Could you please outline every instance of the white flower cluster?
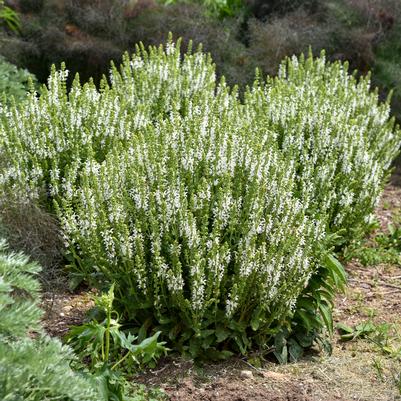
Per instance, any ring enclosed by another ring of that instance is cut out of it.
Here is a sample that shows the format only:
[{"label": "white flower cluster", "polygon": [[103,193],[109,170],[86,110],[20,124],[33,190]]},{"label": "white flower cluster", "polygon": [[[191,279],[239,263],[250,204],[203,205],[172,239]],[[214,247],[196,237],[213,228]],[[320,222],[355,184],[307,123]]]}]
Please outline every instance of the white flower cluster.
[{"label": "white flower cluster", "polygon": [[112,67],[110,85],[103,81],[101,92],[91,83],[80,85],[76,79],[70,92],[66,90],[66,70],[52,72],[47,89],[38,97],[34,94],[21,106],[0,109],[0,152],[4,168],[0,170],[0,186],[10,193],[52,201],[59,217],[67,245],[76,260],[76,268],[85,275],[118,282],[121,294],[126,291],[128,304],[145,302],[157,312],[166,309],[182,312],[193,328],[201,325],[205,317],[220,312],[230,319],[249,322],[255,309],[268,322],[289,313],[316,268],[316,246],[330,229],[349,229],[365,224],[379,196],[385,174],[400,144],[401,133],[389,118],[389,106],[378,102],[377,94],[369,92],[368,77],[358,81],[347,73],[346,66],[339,63],[327,64],[324,58],[292,59],[283,64],[278,78],[256,83],[245,95],[243,100],[222,82],[218,85],[210,58],[200,52],[181,56],[179,44],[168,43],[167,49],[138,47],[135,56],[126,55],[120,69]]},{"label": "white flower cluster", "polygon": [[265,83],[257,82],[247,95],[245,103],[249,113],[253,115],[255,125],[260,127],[259,131],[268,130],[274,132],[279,146],[285,158],[295,162],[297,173],[297,183],[300,199],[316,215],[326,223],[330,230],[353,229],[354,236],[357,228],[365,226],[366,215],[371,214],[381,193],[383,184],[390,165],[401,145],[400,129],[394,127],[394,119],[390,119],[390,102],[380,103],[377,92],[371,92],[369,76],[358,80],[347,72],[347,64],[336,63],[327,63],[323,53],[319,59],[314,60],[311,55],[306,59],[299,60],[295,57],[284,61],[280,68],[279,78],[268,78]]}]

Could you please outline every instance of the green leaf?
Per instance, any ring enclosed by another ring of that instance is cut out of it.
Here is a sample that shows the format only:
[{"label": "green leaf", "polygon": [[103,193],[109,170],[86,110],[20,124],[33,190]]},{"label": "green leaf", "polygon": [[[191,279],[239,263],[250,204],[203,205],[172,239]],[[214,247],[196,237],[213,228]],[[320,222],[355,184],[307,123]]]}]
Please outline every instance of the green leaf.
[{"label": "green leaf", "polygon": [[290,340],[289,338],[288,345],[289,343],[288,351],[290,358],[291,361],[294,362],[298,360],[302,356],[304,351],[303,349],[298,343],[295,339],[291,338]]},{"label": "green leaf", "polygon": [[319,320],[317,320],[316,314],[311,314],[305,311],[301,310],[297,310],[296,314],[301,320],[307,331],[310,332],[313,328],[317,328],[321,325],[320,324]]},{"label": "green leaf", "polygon": [[301,297],[297,302],[297,310],[302,308],[303,309],[307,310],[305,311],[310,311],[314,312],[316,309],[316,302],[314,298],[310,297]]},{"label": "green leaf", "polygon": [[274,341],[275,349],[273,352],[277,359],[280,364],[284,364],[287,363],[288,359],[288,353],[286,336],[285,336],[284,332],[279,332],[275,337]]},{"label": "green leaf", "polygon": [[250,323],[252,330],[256,331],[259,329],[261,321],[260,318],[262,310],[261,307],[259,307],[255,309],[252,315],[252,317]]},{"label": "green leaf", "polygon": [[336,327],[339,332],[342,333],[353,333],[354,331],[354,329],[350,326],[345,325],[347,324],[341,323],[337,323]]},{"label": "green leaf", "polygon": [[202,338],[206,338],[214,334],[215,334],[215,330],[213,329],[210,329],[206,330],[201,330],[200,333],[200,337]]},{"label": "green leaf", "polygon": [[84,279],[83,275],[79,274],[71,274],[70,277],[68,285],[69,285],[69,290],[71,291],[75,291],[84,280]]},{"label": "green leaf", "polygon": [[326,305],[322,303],[320,303],[319,306],[319,310],[320,312],[326,327],[330,335],[331,337],[333,333],[333,326],[332,313],[330,308]]},{"label": "green leaf", "polygon": [[219,343],[225,340],[229,337],[230,333],[230,331],[226,329],[222,326],[217,326],[215,333],[217,340],[218,344]]},{"label": "green leaf", "polygon": [[331,254],[327,254],[325,257],[324,262],[324,266],[329,269],[330,273],[339,289],[343,289],[347,281],[347,276],[343,266],[342,265],[335,256]]},{"label": "green leaf", "polygon": [[226,350],[224,350],[220,351],[213,348],[209,348],[207,351],[207,358],[214,361],[225,360],[229,358],[233,355],[233,352]]},{"label": "green leaf", "polygon": [[354,329],[353,328],[342,323],[338,323],[336,326],[337,330],[339,330],[340,334],[343,333],[353,333],[354,331]]}]

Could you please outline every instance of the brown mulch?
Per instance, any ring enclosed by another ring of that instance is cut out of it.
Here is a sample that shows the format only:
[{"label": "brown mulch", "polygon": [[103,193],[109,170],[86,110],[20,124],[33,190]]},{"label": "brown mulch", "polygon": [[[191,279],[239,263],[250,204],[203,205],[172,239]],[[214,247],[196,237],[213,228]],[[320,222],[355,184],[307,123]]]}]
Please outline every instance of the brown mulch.
[{"label": "brown mulch", "polygon": [[[279,372],[269,368],[257,369],[249,366],[244,359],[233,358],[227,361],[215,364],[208,364],[201,367],[195,365],[191,362],[178,359],[172,360],[165,360],[165,366],[154,371],[149,371],[136,377],[135,381],[154,387],[160,387],[167,393],[170,401],[249,401],[253,400],[260,401],[318,401],[322,399],[315,394],[315,385],[312,377],[307,378],[297,377],[291,374]],[[333,393],[324,397],[324,401],[347,401],[342,395]]]}]

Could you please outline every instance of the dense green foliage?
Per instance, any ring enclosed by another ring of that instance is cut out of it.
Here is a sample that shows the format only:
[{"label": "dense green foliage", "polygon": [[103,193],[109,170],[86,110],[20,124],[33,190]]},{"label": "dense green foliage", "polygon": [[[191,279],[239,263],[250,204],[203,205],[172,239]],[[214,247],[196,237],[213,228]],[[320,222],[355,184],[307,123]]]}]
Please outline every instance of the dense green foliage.
[{"label": "dense green foliage", "polygon": [[[78,280],[84,279],[105,288],[116,282],[116,302],[124,317],[145,332],[158,328],[180,350],[198,357],[207,348],[210,356],[225,357],[230,349],[245,352],[256,343],[264,347],[289,324],[296,313],[299,328],[315,331],[324,324],[331,329],[330,304],[335,290],[344,280],[342,269],[329,253],[328,239],[335,234],[338,245],[352,233],[362,233],[380,193],[386,173],[401,143],[401,134],[389,117],[389,105],[378,101],[377,93],[370,91],[369,77],[358,79],[348,74],[346,64],[326,62],[324,57],[292,58],[283,63],[278,77],[256,82],[241,101],[235,89],[231,90],[223,80],[218,84],[211,59],[201,52],[182,54],[179,47],[170,42],[165,47],[145,49],[140,46],[132,57],[126,55],[120,69],[112,68],[108,83],[104,79],[99,92],[93,83],[81,85],[76,78],[69,93],[66,88],[67,70],[53,71],[40,97],[31,94],[27,103],[3,109],[0,119],[0,143],[5,163],[0,182],[12,197],[37,199],[57,212],[63,231],[73,272]],[[314,312],[322,317],[313,320]],[[300,295],[304,301],[297,305]]]},{"label": "dense green foliage", "polygon": [[74,356],[70,348],[63,346],[59,340],[50,338],[42,332],[39,321],[42,313],[38,306],[39,300],[39,284],[35,276],[40,271],[39,266],[28,261],[26,257],[20,254],[14,254],[6,251],[4,241],[0,245],[0,399],[9,400],[43,401],[47,400],[74,401],[98,401],[99,397],[92,383],[77,373],[73,372],[69,365]]},{"label": "dense green foliage", "polygon": [[[13,97],[16,101],[20,101],[26,98],[27,94],[31,87],[29,86],[34,87],[36,83],[36,79],[33,74],[29,73],[27,70],[18,68],[14,65],[6,61],[0,55],[0,91],[1,97],[6,96],[9,102]],[[0,97],[0,103],[2,100]]]}]

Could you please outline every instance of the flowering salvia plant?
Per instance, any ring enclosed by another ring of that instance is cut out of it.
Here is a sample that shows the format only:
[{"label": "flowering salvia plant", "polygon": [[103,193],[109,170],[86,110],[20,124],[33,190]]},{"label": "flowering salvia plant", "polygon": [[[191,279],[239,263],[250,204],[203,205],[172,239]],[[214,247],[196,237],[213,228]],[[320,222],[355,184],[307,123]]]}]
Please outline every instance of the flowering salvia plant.
[{"label": "flowering salvia plant", "polygon": [[65,177],[65,167],[73,165],[78,172],[92,156],[99,161],[104,160],[106,154],[118,144],[128,144],[133,141],[137,133],[161,119],[176,109],[184,115],[191,102],[195,104],[202,98],[208,98],[213,95],[216,83],[215,70],[210,58],[199,50],[193,54],[189,50],[181,60],[180,43],[169,42],[165,50],[161,47],[152,47],[147,50],[142,46],[137,46],[137,52],[131,57],[126,54],[119,70],[113,65],[110,72],[110,83],[105,78],[100,85],[100,90],[91,82],[81,85],[78,76],[74,79],[71,89],[67,90],[68,70],[63,66],[59,72],[53,67],[47,86],[41,90],[41,96],[34,92],[30,94],[26,106],[7,107],[0,104],[0,143],[1,167],[6,160],[7,165],[0,170],[0,182],[8,192],[9,196],[24,197],[43,200],[57,196],[61,193],[69,193],[72,177]]},{"label": "flowering salvia plant", "polygon": [[326,229],[332,232],[343,231],[346,237],[354,236],[366,226],[371,217],[380,195],[392,161],[400,148],[400,131],[395,126],[394,118],[390,118],[390,109],[389,100],[383,104],[379,102],[377,91],[370,91],[370,76],[357,78],[348,73],[348,64],[339,62],[327,63],[323,52],[320,58],[314,60],[311,54],[306,59],[302,56],[289,58],[282,63],[277,77],[269,78],[264,83],[257,79],[252,89],[247,92],[245,101],[248,112],[252,117],[255,125],[262,127],[274,133],[274,137],[285,158],[293,161],[296,167],[297,195],[304,203],[310,214],[325,222]]},{"label": "flowering salvia plant", "polygon": [[[281,157],[274,142],[257,143],[249,133],[249,122],[242,118],[242,107],[224,86],[220,86],[213,100],[197,104],[184,118],[177,112],[138,135],[127,150],[121,147],[112,150],[102,164],[90,159],[86,168],[80,172],[78,186],[58,204],[61,223],[71,250],[79,254],[77,266],[87,277],[95,273],[98,280],[119,282],[119,298],[132,319],[146,319],[151,312],[160,326],[166,323],[177,334],[206,336],[210,345],[225,340],[231,334],[229,327],[235,324],[245,329],[252,324],[266,330],[276,321],[289,315],[313,271],[312,246],[322,234],[319,222],[307,217],[302,203],[291,194],[294,183],[294,168]],[[247,341],[238,339],[239,348],[246,349]],[[218,325],[222,330],[219,338],[215,331]]]},{"label": "flowering salvia plant", "polygon": [[4,166],[0,174],[0,182],[6,190],[22,199],[35,198],[47,203],[58,215],[74,275],[105,287],[115,282],[116,303],[125,317],[143,330],[161,330],[179,350],[198,356],[207,348],[209,356],[222,357],[230,350],[245,352],[256,343],[264,345],[290,322],[295,311],[298,323],[317,328],[310,314],[319,309],[326,323],[330,323],[329,308],[318,291],[326,279],[335,287],[342,273],[337,261],[325,253],[325,244],[342,230],[348,232],[366,223],[380,194],[384,178],[400,144],[400,132],[389,117],[389,105],[378,103],[377,94],[369,92],[369,78],[357,79],[347,73],[346,64],[325,62],[324,55],[317,59],[292,58],[283,63],[278,78],[258,79],[241,101],[236,89],[229,89],[223,80],[217,84],[213,63],[200,51],[182,55],[179,46],[171,41],[164,47],[145,49],[139,45],[133,57],[126,55],[121,68],[111,67],[109,81],[104,80],[99,90],[91,83],[81,85],[76,78],[69,93],[66,88],[67,70],[53,71],[48,85],[39,98],[34,92],[23,105],[2,108],[0,114],[0,150]]}]

